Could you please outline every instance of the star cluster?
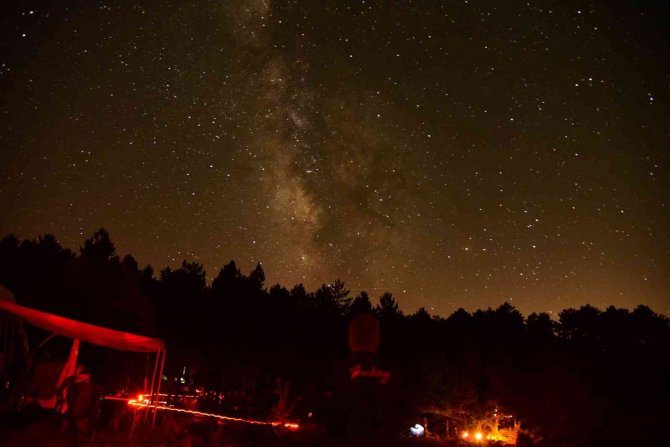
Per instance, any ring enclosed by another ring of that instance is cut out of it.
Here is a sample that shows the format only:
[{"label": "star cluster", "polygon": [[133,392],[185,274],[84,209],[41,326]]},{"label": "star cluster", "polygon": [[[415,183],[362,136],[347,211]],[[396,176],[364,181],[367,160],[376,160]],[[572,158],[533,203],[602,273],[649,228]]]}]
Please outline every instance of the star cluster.
[{"label": "star cluster", "polygon": [[271,283],[316,287],[340,277],[353,291],[392,292],[408,312],[422,306],[438,314],[511,302],[523,311],[555,311],[583,304],[629,306],[644,302],[660,312],[670,313],[668,212],[669,60],[667,4],[622,7],[609,2],[347,1],[330,2],[246,0],[175,2],[39,2],[3,7],[0,72],[0,232],[32,237],[51,231],[67,246],[76,247],[98,227],[108,228],[118,249],[158,268],[192,259],[204,264],[211,278],[232,258],[246,271],[261,261]]}]

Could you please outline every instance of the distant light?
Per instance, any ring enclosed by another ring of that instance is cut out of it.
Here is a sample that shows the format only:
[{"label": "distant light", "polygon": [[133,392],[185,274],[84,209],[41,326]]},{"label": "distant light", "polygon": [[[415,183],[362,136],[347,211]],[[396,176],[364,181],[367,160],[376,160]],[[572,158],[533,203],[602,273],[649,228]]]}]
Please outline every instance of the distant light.
[{"label": "distant light", "polygon": [[414,436],[422,436],[425,434],[425,430],[423,426],[419,424],[415,424],[414,426],[410,427],[410,433]]},{"label": "distant light", "polygon": [[464,433],[463,431],[462,438],[464,438],[464,439],[469,437],[469,434],[466,430]]},{"label": "distant light", "polygon": [[477,432],[475,435],[476,440],[478,441],[482,440],[483,436],[481,432]]}]

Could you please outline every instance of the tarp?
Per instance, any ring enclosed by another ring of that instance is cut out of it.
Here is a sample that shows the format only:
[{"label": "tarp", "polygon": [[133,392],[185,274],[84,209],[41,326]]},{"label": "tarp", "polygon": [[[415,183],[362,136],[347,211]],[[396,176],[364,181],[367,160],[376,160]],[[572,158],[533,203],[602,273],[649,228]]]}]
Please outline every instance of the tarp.
[{"label": "tarp", "polygon": [[52,333],[81,340],[88,343],[120,350],[138,352],[159,352],[162,348],[161,340],[102,327],[66,318],[30,308],[0,299],[0,310],[4,310],[21,318],[26,322]]}]

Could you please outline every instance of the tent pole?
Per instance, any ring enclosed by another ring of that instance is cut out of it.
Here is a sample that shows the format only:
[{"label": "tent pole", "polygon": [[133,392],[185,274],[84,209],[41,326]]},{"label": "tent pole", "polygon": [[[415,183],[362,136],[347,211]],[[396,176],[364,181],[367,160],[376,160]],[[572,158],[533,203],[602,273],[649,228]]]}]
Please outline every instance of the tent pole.
[{"label": "tent pole", "polygon": [[[156,392],[157,400],[159,399],[160,390],[161,390],[162,377],[164,368],[166,353],[167,349],[163,349],[161,363],[158,378],[157,388]],[[158,408],[154,408],[154,410],[152,418],[152,429],[154,428],[155,424],[157,409]]]},{"label": "tent pole", "polygon": [[[151,383],[149,393],[150,393],[149,402],[150,406],[154,401],[154,394],[155,381],[159,363],[159,359],[161,355],[162,349],[162,345],[156,354],[156,358],[154,368],[153,370]],[[149,406],[147,406],[144,419],[146,421],[149,409]]]},{"label": "tent pole", "polygon": [[45,344],[57,335],[56,333],[52,333],[47,337],[40,343],[38,345],[36,349],[37,350],[41,349]]}]

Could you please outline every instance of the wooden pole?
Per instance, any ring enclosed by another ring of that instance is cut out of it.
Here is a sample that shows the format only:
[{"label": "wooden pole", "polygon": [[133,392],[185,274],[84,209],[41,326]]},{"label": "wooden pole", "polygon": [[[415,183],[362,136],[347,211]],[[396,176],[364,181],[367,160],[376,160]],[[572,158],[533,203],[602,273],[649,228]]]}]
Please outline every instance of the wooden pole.
[{"label": "wooden pole", "polygon": [[[162,378],[165,362],[166,353],[166,349],[162,349],[162,356],[159,373],[158,377],[158,381],[156,393],[157,399],[159,399],[159,396],[161,388]],[[152,429],[154,428],[155,424],[157,410],[155,407],[154,410],[152,417]]]},{"label": "wooden pole", "polygon": [[[152,377],[149,393],[150,393],[149,402],[151,405],[154,400],[154,390],[157,371],[162,350],[162,346],[156,354],[156,358],[153,372]],[[149,411],[149,405],[147,407],[144,418],[145,422]]]}]

